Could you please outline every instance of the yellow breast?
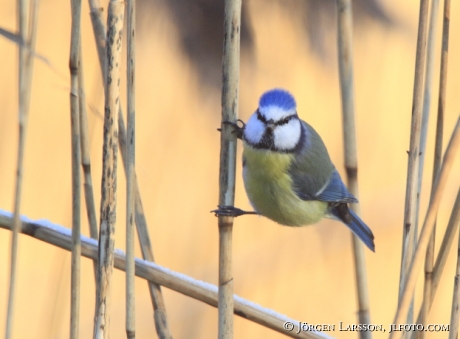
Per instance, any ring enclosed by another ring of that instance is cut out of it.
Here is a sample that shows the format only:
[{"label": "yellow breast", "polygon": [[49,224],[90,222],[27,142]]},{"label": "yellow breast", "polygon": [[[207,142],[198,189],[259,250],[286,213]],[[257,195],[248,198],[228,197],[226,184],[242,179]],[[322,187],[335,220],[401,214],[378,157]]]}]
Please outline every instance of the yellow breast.
[{"label": "yellow breast", "polygon": [[243,173],[243,177],[246,191],[250,201],[256,211],[260,214],[272,220],[284,225],[291,226],[301,226],[316,223],[324,216],[327,208],[327,203],[319,201],[305,201],[300,199],[292,189],[292,181],[288,173],[288,169],[294,155],[287,153],[279,153],[266,150],[255,149],[244,142],[243,160],[244,164]]}]

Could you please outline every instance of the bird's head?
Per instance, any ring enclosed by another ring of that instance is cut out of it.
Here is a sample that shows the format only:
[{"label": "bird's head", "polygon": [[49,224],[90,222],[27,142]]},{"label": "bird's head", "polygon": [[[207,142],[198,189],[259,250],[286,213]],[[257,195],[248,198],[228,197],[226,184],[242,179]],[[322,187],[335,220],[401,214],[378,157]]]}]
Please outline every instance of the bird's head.
[{"label": "bird's head", "polygon": [[261,96],[258,109],[250,118],[245,126],[243,136],[244,141],[254,148],[267,149],[275,151],[286,152],[294,151],[298,145],[301,138],[301,132],[302,130],[300,121],[296,112],[296,103],[294,97],[287,91],[280,89],[274,89],[266,92]]}]

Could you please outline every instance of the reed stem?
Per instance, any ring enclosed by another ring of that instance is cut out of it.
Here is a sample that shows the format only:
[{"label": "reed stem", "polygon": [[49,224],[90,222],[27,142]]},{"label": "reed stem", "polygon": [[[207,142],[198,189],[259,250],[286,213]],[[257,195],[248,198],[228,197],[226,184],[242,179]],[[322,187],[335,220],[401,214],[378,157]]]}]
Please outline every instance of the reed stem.
[{"label": "reed stem", "polygon": [[[416,283],[417,275],[423,263],[423,256],[426,251],[432,231],[434,227],[436,215],[447,180],[448,175],[452,166],[454,159],[460,144],[460,116],[459,118],[446,151],[441,169],[437,178],[435,188],[428,209],[420,236],[417,248],[414,254],[400,300],[399,306],[393,322],[395,324],[402,324],[406,321]],[[404,332],[394,331],[390,335],[390,339],[397,339],[401,337]]]},{"label": "reed stem", "polygon": [[[134,175],[135,203],[135,218],[139,240],[141,247],[143,258],[152,262],[155,262],[146,220],[145,214],[143,209],[141,197],[136,175]],[[166,308],[160,285],[149,282],[148,284],[154,311],[155,328],[160,339],[171,339],[172,337],[169,328],[167,317]],[[101,71],[104,79],[106,74],[105,49],[106,31],[105,26],[101,18],[102,9],[100,8],[98,0],[89,0],[91,12],[91,18],[98,54]],[[121,107],[118,114],[118,133],[120,149],[126,174],[126,131]]]},{"label": "reed stem", "polygon": [[[80,42],[80,66],[78,70],[79,102],[80,124],[80,133],[81,139],[80,143],[81,153],[81,162],[84,178],[84,192],[89,229],[91,238],[98,240],[98,229],[96,212],[91,170],[90,150],[89,141],[89,136],[87,115],[86,106],[86,96],[84,86],[83,64],[81,46]],[[94,261],[93,264],[95,281],[97,274],[97,261]]]},{"label": "reed stem", "polygon": [[124,2],[120,0],[111,0],[109,4],[107,25],[108,29],[107,36],[107,75],[105,84],[106,91],[104,125],[103,161],[102,190],[100,216],[100,227],[97,283],[95,323],[93,339],[109,339],[110,318],[109,314],[111,299],[110,295],[112,282],[114,241],[115,233],[116,211],[117,167],[118,147],[118,131],[116,121],[117,115],[120,108],[120,77],[121,51],[124,10]]},{"label": "reed stem", "polygon": [[30,103],[31,86],[33,70],[33,57],[35,49],[38,15],[39,0],[33,1],[31,8],[29,0],[18,0],[17,5],[18,34],[23,44],[18,44],[19,50],[19,55],[18,60],[19,66],[18,79],[19,91],[18,106],[19,128],[18,148],[16,170],[16,180],[14,196],[14,225],[11,239],[10,274],[5,332],[5,339],[10,339],[12,335],[15,292],[18,249],[18,238],[21,231],[20,215],[22,192],[24,155]]},{"label": "reed stem", "polygon": [[72,165],[72,244],[71,267],[71,301],[70,324],[70,339],[79,339],[80,292],[80,274],[81,240],[81,222],[80,218],[81,206],[81,190],[80,167],[81,160],[80,143],[80,123],[79,100],[79,83],[78,78],[80,58],[80,45],[81,33],[80,29],[81,13],[81,0],[71,0],[71,40],[69,64],[71,81],[70,103],[71,119],[71,143]]},{"label": "reed stem", "polygon": [[[424,72],[426,56],[426,46],[428,7],[428,0],[420,0],[419,22],[417,40],[412,108],[411,117],[410,148],[408,154],[408,165],[406,185],[406,190],[402,248],[402,253],[399,288],[399,303],[401,303],[402,294],[406,282],[417,241],[417,228],[416,219],[418,199],[417,190],[420,156],[420,143],[423,97],[423,90]],[[413,298],[411,298],[410,309],[404,323],[412,323],[413,313]]]},{"label": "reed stem", "polygon": [[[222,90],[222,121],[230,121],[234,122],[237,120],[238,108],[239,66],[241,14],[242,0],[225,0],[224,25],[223,85]],[[233,314],[234,310],[233,295],[232,250],[232,239],[233,217],[219,216],[218,220],[219,234],[219,257],[218,328],[218,339],[233,339]],[[219,191],[219,205],[228,206],[234,206],[236,159],[236,153],[237,141],[236,137],[231,131],[231,127],[222,123],[220,162]]]},{"label": "reed stem", "polygon": [[[428,36],[427,55],[424,91],[424,99],[421,130],[420,149],[421,154],[420,157],[419,168],[418,187],[419,197],[421,194],[421,186],[423,174],[424,162],[426,151],[426,143],[429,117],[431,102],[431,93],[433,73],[435,44],[437,32],[437,17],[439,4],[439,0],[432,0],[431,6],[429,27]],[[436,225],[435,223],[430,239],[425,258],[425,272],[424,295],[422,305],[422,318],[421,323],[426,325],[428,317],[428,303],[424,301],[429,299],[431,295],[432,283],[432,277],[434,261],[434,253],[435,241]],[[436,137],[435,151],[432,181],[432,191],[434,187],[436,176],[439,171],[442,153],[442,118],[440,127],[439,114],[437,126],[438,125]],[[418,331],[419,339],[425,338],[425,331]],[[417,199],[417,225],[418,222],[420,199]]]},{"label": "reed stem", "polygon": [[135,169],[135,0],[128,0],[127,3],[127,137],[126,151],[127,155],[126,162],[126,171],[127,185],[126,189],[127,193],[126,210],[126,258],[127,262],[126,273],[126,331],[128,339],[135,339],[135,299],[134,276],[135,278],[134,247],[135,207],[134,193]]},{"label": "reed stem", "polygon": [[[216,286],[211,284],[202,282],[154,263],[146,260],[136,259],[136,276],[148,280],[153,284],[160,285],[190,297],[214,307],[218,307],[218,290]],[[327,334],[313,331],[299,331],[299,322],[276,312],[262,307],[233,294],[234,302],[234,314],[248,320],[259,324],[292,338],[315,339],[334,339]],[[71,236],[68,228],[48,222],[43,223],[39,221],[22,220],[22,233],[66,250],[71,250]],[[82,256],[95,260],[98,256],[98,249],[97,242],[82,235]],[[126,260],[124,252],[117,249],[114,253],[114,268],[121,270],[126,270]],[[0,228],[12,230],[12,218],[6,215],[0,211]],[[286,321],[293,324],[293,330],[289,332],[284,328]]]},{"label": "reed stem", "polygon": [[[355,125],[354,91],[353,70],[353,34],[352,7],[351,0],[338,0],[337,5],[338,33],[337,31],[338,43],[338,54],[342,109],[343,132],[344,142],[344,159],[347,176],[348,187],[351,193],[357,198],[359,198],[358,180],[357,175],[358,170],[357,155],[357,149]],[[352,233],[353,250],[355,266],[356,286],[358,301],[358,322],[361,324],[370,324],[370,319],[369,291],[367,280],[367,275],[364,248],[359,239]],[[360,339],[369,339],[373,336],[370,331],[360,331]],[[360,216],[360,209],[358,204],[353,204],[351,208]]]},{"label": "reed stem", "polygon": [[[454,278],[454,283],[452,303],[451,312],[450,324],[449,339],[456,339],[458,338],[460,314],[460,231],[458,237],[457,255],[457,259],[456,274]],[[452,213],[451,219],[456,219],[457,229],[460,222],[460,189],[459,189],[456,203],[453,208]]]}]

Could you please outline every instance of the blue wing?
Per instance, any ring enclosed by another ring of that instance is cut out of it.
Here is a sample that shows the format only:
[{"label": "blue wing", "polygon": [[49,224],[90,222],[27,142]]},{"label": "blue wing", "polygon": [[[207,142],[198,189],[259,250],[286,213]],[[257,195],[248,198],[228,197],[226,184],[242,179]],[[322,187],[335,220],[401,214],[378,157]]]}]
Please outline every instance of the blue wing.
[{"label": "blue wing", "polygon": [[339,202],[354,203],[359,202],[348,190],[344,184],[338,172],[335,168],[327,184],[315,195],[315,199],[318,200],[328,202]]}]

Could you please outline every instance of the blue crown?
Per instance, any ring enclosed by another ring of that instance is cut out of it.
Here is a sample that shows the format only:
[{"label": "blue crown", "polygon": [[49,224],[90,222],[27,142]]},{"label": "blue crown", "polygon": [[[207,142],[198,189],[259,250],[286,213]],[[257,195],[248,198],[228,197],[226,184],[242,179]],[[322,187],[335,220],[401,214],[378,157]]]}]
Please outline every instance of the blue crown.
[{"label": "blue crown", "polygon": [[288,91],[281,89],[273,89],[264,93],[261,97],[259,103],[259,108],[273,106],[279,107],[285,110],[290,110],[296,108],[296,103],[294,98]]}]

